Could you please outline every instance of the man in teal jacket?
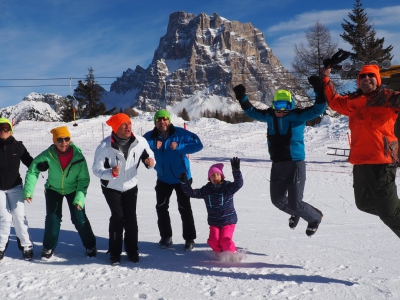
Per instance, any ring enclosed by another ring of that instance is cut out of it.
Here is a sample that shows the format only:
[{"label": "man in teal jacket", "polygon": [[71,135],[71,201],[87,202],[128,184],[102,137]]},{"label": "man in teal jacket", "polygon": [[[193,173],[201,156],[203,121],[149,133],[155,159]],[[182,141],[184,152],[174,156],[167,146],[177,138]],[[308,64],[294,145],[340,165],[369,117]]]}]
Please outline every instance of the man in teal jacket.
[{"label": "man in teal jacket", "polygon": [[96,246],[96,240],[89,221],[85,213],[85,201],[87,190],[90,180],[87,164],[81,150],[70,141],[70,134],[66,126],[62,126],[51,130],[54,144],[37,156],[30,165],[25,177],[24,198],[28,203],[32,202],[39,171],[44,171],[48,169],[48,178],[45,184],[46,210],[45,229],[43,241],[42,259],[47,259],[51,258],[58,243],[58,239],[61,225],[62,213],[62,205],[64,196],[66,197],[70,211],[71,216],[71,220],[78,232],[85,248],[87,256],[92,257],[96,256],[97,251]]},{"label": "man in teal jacket", "polygon": [[234,87],[235,95],[245,113],[250,117],[257,120],[268,124],[267,134],[268,148],[272,163],[270,185],[270,195],[272,203],[280,210],[290,215],[289,222],[289,227],[295,229],[301,217],[309,223],[306,230],[307,236],[312,236],[317,230],[323,216],[322,212],[302,200],[306,177],[304,141],[304,130],[306,121],[314,119],[323,113],[326,105],[326,101],[323,92],[319,91],[314,105],[303,110],[295,109],[295,102],[290,92],[286,90],[279,90],[275,93],[271,108],[265,109],[257,109],[250,102],[244,86],[240,84]]},{"label": "man in teal jacket", "polygon": [[172,231],[169,212],[169,201],[174,189],[177,195],[178,209],[181,215],[183,231],[183,236],[185,243],[184,249],[188,251],[192,250],[196,236],[196,232],[192,210],[190,201],[190,197],[186,196],[183,191],[181,186],[179,177],[181,173],[186,173],[189,181],[191,182],[190,164],[187,155],[200,151],[203,147],[202,143],[197,135],[180,127],[174,126],[171,122],[171,117],[168,111],[164,110],[160,110],[155,113],[154,118],[155,128],[151,131],[145,133],[144,137],[148,142],[151,149],[154,153],[157,163],[155,167],[157,174],[156,193],[157,203],[156,207],[158,218],[158,226],[161,237],[160,246],[163,249],[172,244]]}]

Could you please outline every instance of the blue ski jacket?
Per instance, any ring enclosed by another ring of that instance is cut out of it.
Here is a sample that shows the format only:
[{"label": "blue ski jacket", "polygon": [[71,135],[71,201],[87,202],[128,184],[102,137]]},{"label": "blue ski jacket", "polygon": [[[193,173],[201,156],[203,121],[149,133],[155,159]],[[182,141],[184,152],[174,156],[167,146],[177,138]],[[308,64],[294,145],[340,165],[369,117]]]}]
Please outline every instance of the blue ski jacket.
[{"label": "blue ski jacket", "polygon": [[[154,152],[155,159],[157,162],[155,169],[157,172],[157,179],[168,184],[175,184],[180,183],[179,176],[182,173],[186,173],[189,180],[191,177],[190,164],[187,155],[200,151],[204,147],[197,135],[180,127],[177,127],[170,123],[168,130],[169,134],[165,141],[159,134],[157,128],[155,128],[151,131],[145,133],[143,137],[147,140],[151,150]],[[177,142],[178,144],[177,148],[173,151],[170,147],[171,142]],[[162,141],[162,147],[157,150],[157,141]]]},{"label": "blue ski jacket", "polygon": [[189,183],[181,183],[183,192],[189,197],[194,198],[204,199],[208,214],[208,224],[221,227],[232,224],[236,224],[238,220],[233,201],[233,196],[243,185],[243,179],[240,170],[233,171],[234,182],[225,181],[221,184],[214,185],[210,182],[201,188],[199,189],[192,189]]},{"label": "blue ski jacket", "polygon": [[291,111],[285,116],[278,118],[272,108],[264,109],[258,109],[253,106],[248,99],[247,94],[240,102],[242,108],[247,116],[262,122],[266,122],[268,125],[267,133],[268,149],[272,162],[293,161],[301,161],[305,159],[304,132],[306,122],[320,116],[324,111],[326,106],[326,102],[321,103],[302,109],[295,109]]}]

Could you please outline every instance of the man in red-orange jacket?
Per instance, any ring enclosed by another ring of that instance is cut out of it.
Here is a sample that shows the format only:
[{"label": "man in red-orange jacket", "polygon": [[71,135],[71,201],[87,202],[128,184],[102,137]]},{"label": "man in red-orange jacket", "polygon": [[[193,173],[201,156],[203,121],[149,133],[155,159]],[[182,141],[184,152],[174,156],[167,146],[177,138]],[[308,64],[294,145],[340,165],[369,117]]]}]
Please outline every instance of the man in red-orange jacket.
[{"label": "man in red-orange jacket", "polygon": [[394,133],[394,127],[400,108],[400,93],[383,87],[381,83],[378,65],[365,65],[358,74],[357,82],[359,89],[355,92],[348,95],[342,96],[337,93],[329,76],[331,68],[321,68],[322,81],[329,106],[334,110],[341,114],[349,117],[349,126],[351,133],[351,142],[349,158],[349,162],[353,164],[353,183],[356,206],[362,211],[379,216],[382,221],[400,238],[400,201],[397,194],[397,188],[395,183],[396,171],[398,160],[398,140]]}]

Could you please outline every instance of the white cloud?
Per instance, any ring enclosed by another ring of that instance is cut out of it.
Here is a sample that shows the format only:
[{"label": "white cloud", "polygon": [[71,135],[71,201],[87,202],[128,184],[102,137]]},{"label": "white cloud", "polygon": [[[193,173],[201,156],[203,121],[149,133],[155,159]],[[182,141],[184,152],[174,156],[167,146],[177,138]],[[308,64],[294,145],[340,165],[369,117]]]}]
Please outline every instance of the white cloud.
[{"label": "white cloud", "polygon": [[400,6],[394,6],[390,7],[386,7],[379,9],[364,9],[367,14],[367,15],[373,26],[373,27],[378,26],[388,26],[394,28],[392,29],[397,31],[398,29],[399,28],[395,26],[400,24],[400,17],[399,19],[400,11]]},{"label": "white cloud", "polygon": [[274,34],[287,31],[304,31],[315,24],[318,21],[325,26],[336,24],[341,21],[344,16],[347,16],[348,10],[341,10],[331,11],[326,10],[322,11],[316,11],[304,13],[297,15],[290,21],[286,22],[282,22],[276,25],[272,26],[265,30],[268,34]]},{"label": "white cloud", "polygon": [[[343,41],[340,36],[343,32],[341,25],[344,19],[349,20],[348,16],[349,10],[324,10],[322,11],[315,11],[304,13],[297,15],[290,21],[286,22],[282,22],[276,25],[270,27],[265,30],[267,42],[272,49],[274,53],[286,68],[290,68],[290,63],[293,59],[294,55],[294,45],[302,43],[306,44],[305,32],[318,21],[329,29],[332,39],[339,42],[339,47],[351,51],[351,46]],[[384,47],[391,45],[395,46],[392,52],[394,56],[392,64],[400,63],[400,41],[398,37],[398,25],[400,22],[400,6],[395,6],[378,9],[365,9],[372,26],[376,32],[376,37],[379,38],[385,37],[385,42]],[[269,35],[271,38],[272,42],[269,42]]]}]

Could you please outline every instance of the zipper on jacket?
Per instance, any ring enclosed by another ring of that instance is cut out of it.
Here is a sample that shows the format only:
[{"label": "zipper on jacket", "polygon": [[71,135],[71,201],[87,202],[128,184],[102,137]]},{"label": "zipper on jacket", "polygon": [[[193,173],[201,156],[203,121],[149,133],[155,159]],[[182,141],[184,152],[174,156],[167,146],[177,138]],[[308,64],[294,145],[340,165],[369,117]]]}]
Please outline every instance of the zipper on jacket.
[{"label": "zipper on jacket", "polygon": [[68,177],[70,171],[73,165],[77,164],[84,161],[84,159],[79,159],[79,160],[72,162],[70,162],[67,174],[66,173],[66,177]]},{"label": "zipper on jacket", "polygon": [[65,194],[64,191],[65,190],[64,186],[64,182],[65,174],[64,170],[62,170],[61,164],[57,156],[57,160],[52,154],[50,150],[49,152],[49,156],[50,154],[51,158],[57,162],[59,167],[61,171],[62,176],[61,179],[61,187],[62,193],[60,194],[64,195]]},{"label": "zipper on jacket", "polygon": [[283,129],[283,119],[282,121],[283,117],[282,117],[278,119],[279,123],[279,128],[281,132]]}]

